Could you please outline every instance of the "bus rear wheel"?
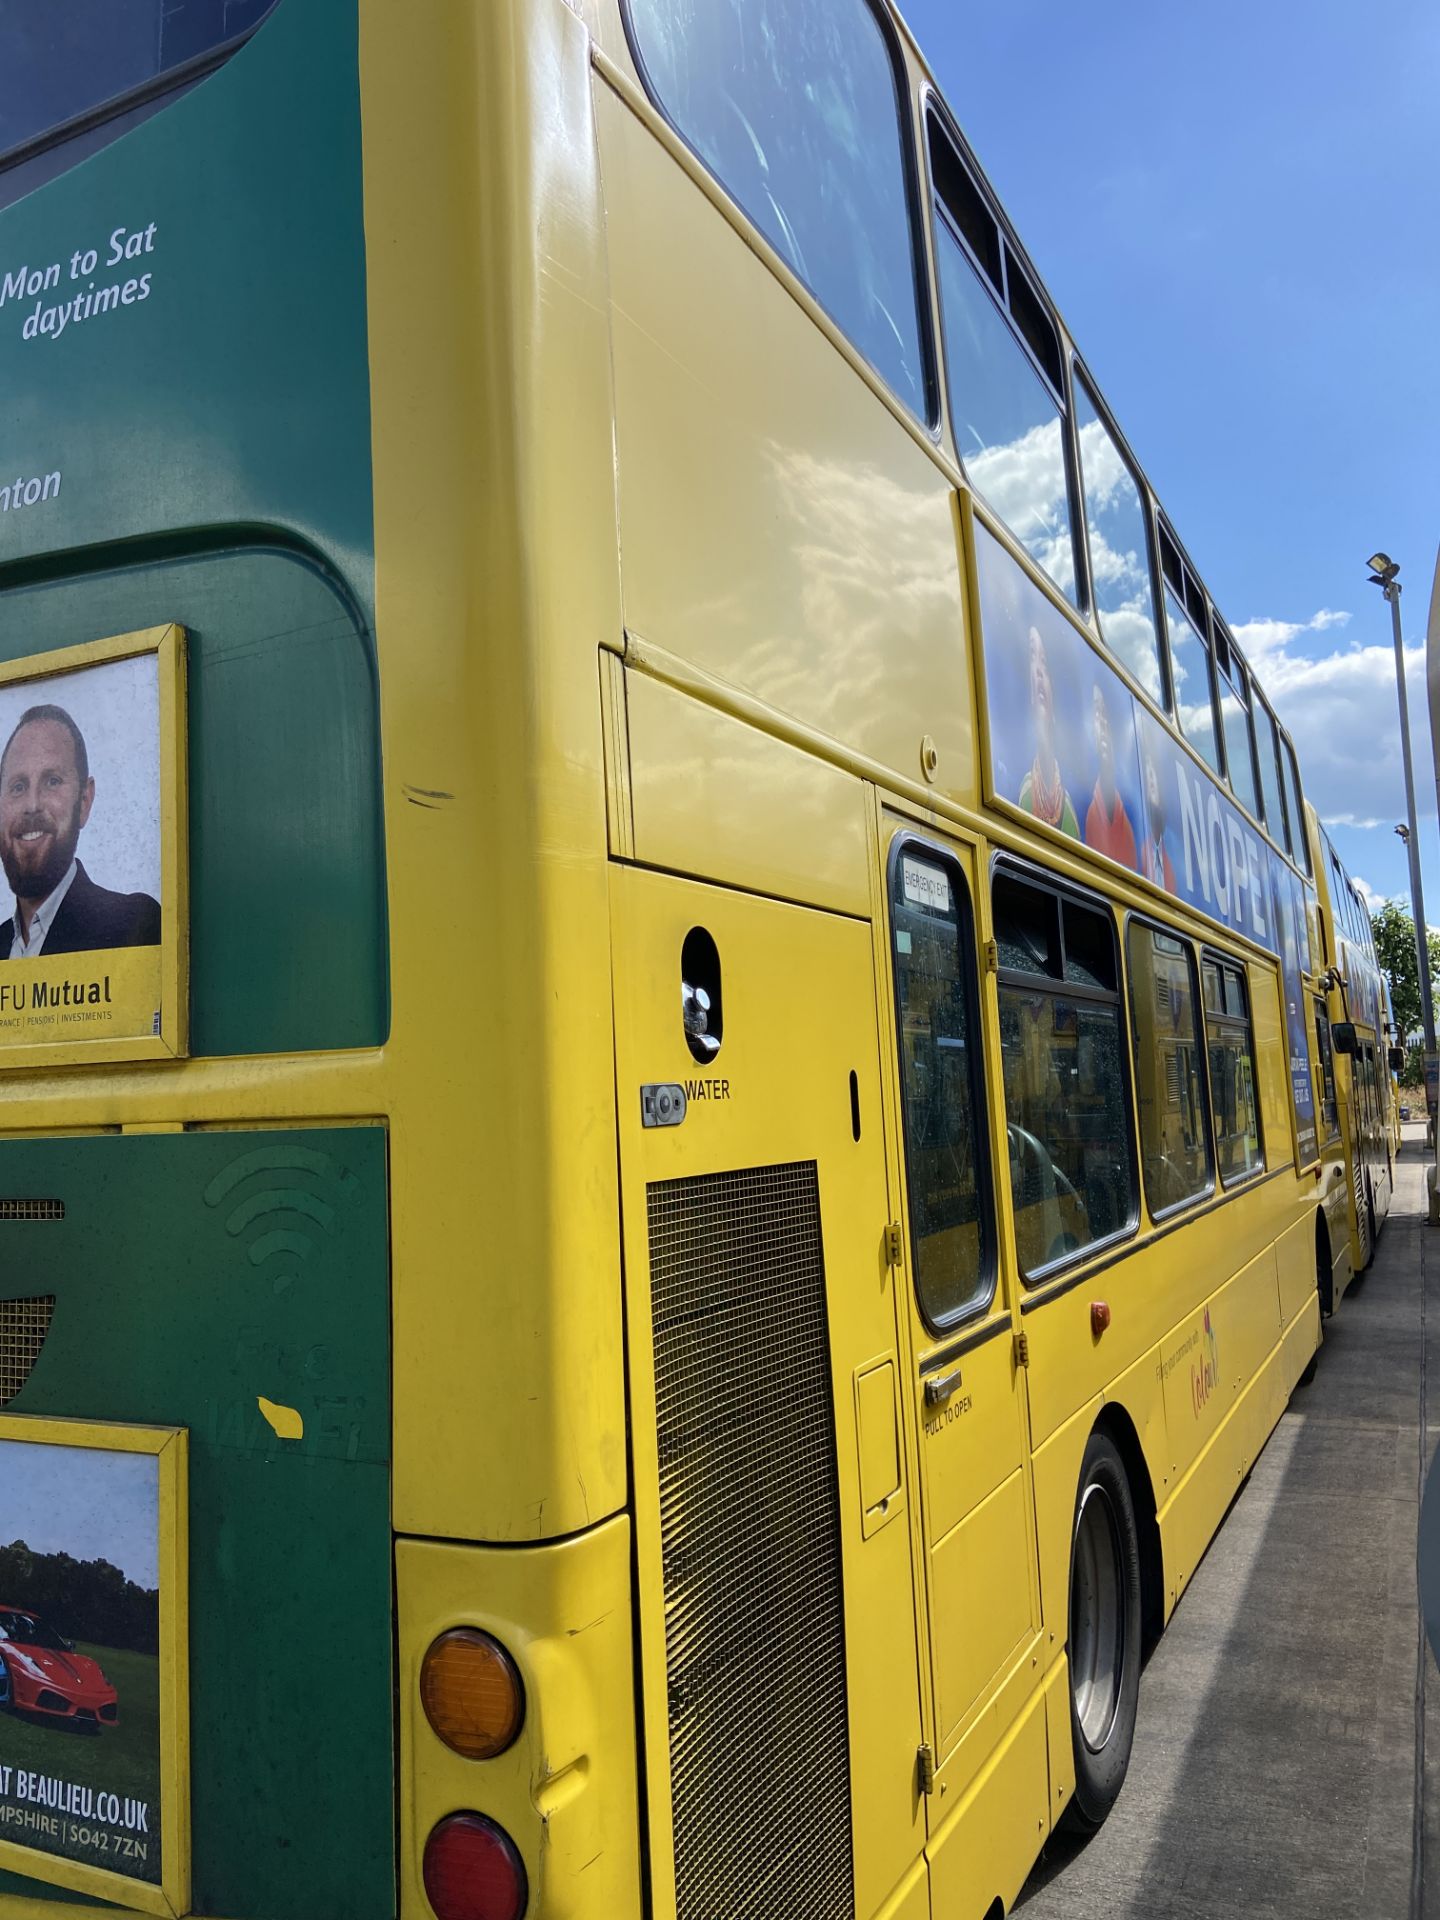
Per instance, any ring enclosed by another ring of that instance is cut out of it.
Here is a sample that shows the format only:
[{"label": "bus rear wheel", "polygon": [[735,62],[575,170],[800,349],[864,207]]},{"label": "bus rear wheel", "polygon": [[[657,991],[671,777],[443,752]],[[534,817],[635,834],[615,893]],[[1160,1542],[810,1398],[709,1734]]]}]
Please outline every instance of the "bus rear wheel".
[{"label": "bus rear wheel", "polygon": [[1091,1834],[1102,1825],[1123,1785],[1134,1737],[1138,1699],[1141,1635],[1141,1581],[1139,1536],[1127,1474],[1119,1451],[1104,1432],[1090,1435],[1082,1464],[1073,1528],[1069,1602],[1069,1666],[1072,1739],[1076,1785],[1064,1822],[1074,1831]]}]

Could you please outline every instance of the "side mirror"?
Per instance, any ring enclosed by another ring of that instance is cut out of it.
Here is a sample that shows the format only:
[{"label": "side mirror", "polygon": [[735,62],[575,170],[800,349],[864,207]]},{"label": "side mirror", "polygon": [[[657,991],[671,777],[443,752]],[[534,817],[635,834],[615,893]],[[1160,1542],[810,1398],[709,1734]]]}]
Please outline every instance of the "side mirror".
[{"label": "side mirror", "polygon": [[1352,1056],[1359,1051],[1355,1024],[1348,1022],[1339,1022],[1332,1025],[1331,1036],[1334,1051],[1341,1054]]},{"label": "side mirror", "polygon": [[1391,1071],[1398,1074],[1404,1070],[1407,1061],[1406,1050],[1401,1046],[1396,1045],[1390,1047],[1388,1051],[1388,1064]]}]

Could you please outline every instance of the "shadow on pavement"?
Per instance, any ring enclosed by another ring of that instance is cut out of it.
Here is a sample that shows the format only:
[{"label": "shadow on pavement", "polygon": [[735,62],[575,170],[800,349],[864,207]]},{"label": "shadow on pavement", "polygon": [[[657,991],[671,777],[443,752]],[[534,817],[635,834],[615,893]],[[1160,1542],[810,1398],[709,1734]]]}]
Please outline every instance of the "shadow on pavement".
[{"label": "shadow on pavement", "polygon": [[[1397,1196],[1371,1272],[1329,1323],[1316,1380],[1298,1391],[1240,1493],[1145,1671],[1130,1777],[1105,1828],[1088,1843],[1053,1839],[1016,1902],[1030,1920],[1179,1916],[1294,1915],[1309,1920],[1400,1920],[1410,1911],[1416,1765],[1417,1607],[1415,1553],[1419,1487],[1424,1160],[1416,1137],[1397,1166]],[[1431,1346],[1440,1348],[1440,1297],[1429,1280]]]}]

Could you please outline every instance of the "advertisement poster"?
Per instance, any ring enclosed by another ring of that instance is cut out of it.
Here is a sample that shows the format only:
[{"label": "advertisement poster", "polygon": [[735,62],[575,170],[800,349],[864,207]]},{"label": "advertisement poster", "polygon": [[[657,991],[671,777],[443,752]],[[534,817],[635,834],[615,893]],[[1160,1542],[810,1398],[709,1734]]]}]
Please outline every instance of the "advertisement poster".
[{"label": "advertisement poster", "polygon": [[1312,1159],[1318,1150],[1318,1136],[1311,1076],[1304,982],[1302,941],[1306,940],[1306,916],[1303,885],[1280,856],[1272,851],[1270,857],[1272,913],[1284,1001],[1292,1100],[1296,1116],[1300,1164]]},{"label": "advertisement poster", "polygon": [[998,544],[977,523],[976,532],[986,670],[992,773],[996,794],[1133,871],[1138,870],[1142,812],[1134,704],[1127,689]]},{"label": "advertisement poster", "polygon": [[1279,957],[1285,999],[1289,1060],[1301,1162],[1314,1158],[1316,1139],[1300,943],[1305,926],[1303,886],[1226,793],[1131,692],[1119,675],[1028,576],[999,542],[977,521],[974,526],[993,794],[1225,924]]},{"label": "advertisement poster", "polygon": [[69,650],[61,660],[30,659],[0,669],[0,981],[0,1064],[19,1049],[101,1047],[108,1053],[178,1051],[175,973],[178,809],[174,628],[159,633]]},{"label": "advertisement poster", "polygon": [[154,1454],[0,1439],[0,1840],[157,1886],[161,1882],[160,1463]]}]

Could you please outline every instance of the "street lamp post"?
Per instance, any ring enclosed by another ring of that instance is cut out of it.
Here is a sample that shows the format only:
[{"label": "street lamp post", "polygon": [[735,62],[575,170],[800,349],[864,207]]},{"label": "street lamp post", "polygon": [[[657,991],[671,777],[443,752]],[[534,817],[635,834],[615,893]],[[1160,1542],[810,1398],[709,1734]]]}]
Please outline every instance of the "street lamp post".
[{"label": "street lamp post", "polygon": [[1391,610],[1396,665],[1402,756],[1408,828],[1405,838],[1408,858],[1426,1058],[1427,1103],[1435,1110],[1436,1038],[1428,954],[1427,924],[1424,909],[1413,780],[1403,644],[1399,606],[1401,588],[1398,581],[1399,565],[1382,552],[1372,555],[1369,561],[1371,583],[1380,586]]}]

